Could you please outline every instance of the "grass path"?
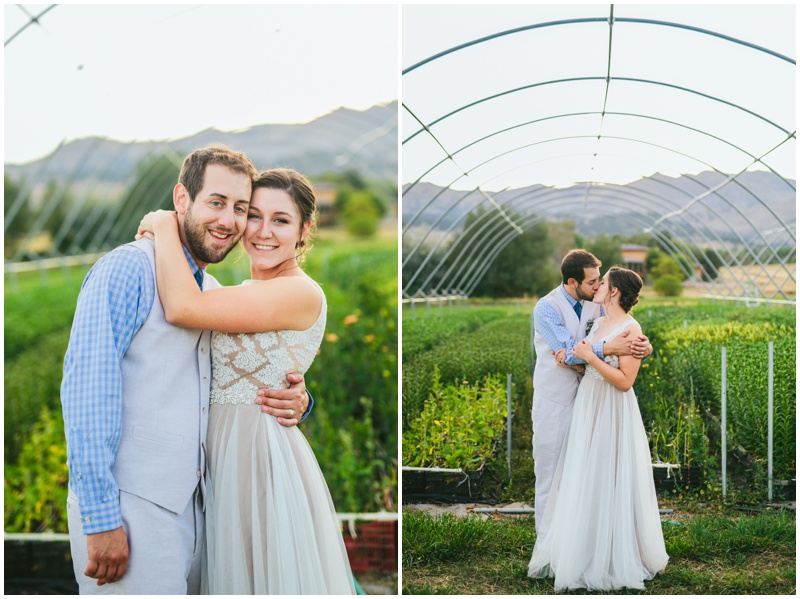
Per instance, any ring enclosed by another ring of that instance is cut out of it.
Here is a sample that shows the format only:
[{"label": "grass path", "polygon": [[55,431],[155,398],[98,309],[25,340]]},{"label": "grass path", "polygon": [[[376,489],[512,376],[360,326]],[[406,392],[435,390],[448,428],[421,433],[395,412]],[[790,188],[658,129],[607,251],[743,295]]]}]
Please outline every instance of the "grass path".
[{"label": "grass path", "polygon": [[[646,591],[624,590],[619,594],[796,594],[795,515],[782,512],[748,515],[733,511],[691,513],[676,523],[665,522],[663,526],[665,541],[670,560],[665,572],[646,584]],[[505,594],[554,594],[552,579],[534,580],[527,578],[527,565],[535,540],[533,517],[481,519],[474,516],[459,518],[449,515],[434,518],[422,512],[406,511],[403,515],[403,594]]]}]

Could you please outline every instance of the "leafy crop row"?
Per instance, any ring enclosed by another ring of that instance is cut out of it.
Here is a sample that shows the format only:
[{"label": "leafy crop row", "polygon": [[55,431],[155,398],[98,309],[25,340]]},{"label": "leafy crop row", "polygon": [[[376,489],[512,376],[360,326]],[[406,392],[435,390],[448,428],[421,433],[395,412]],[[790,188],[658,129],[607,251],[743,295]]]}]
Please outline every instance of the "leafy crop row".
[{"label": "leafy crop row", "polygon": [[460,333],[467,333],[493,320],[503,317],[508,311],[502,308],[470,308],[462,312],[437,316],[430,316],[407,319],[403,321],[403,363],[408,362],[411,358]]},{"label": "leafy crop row", "polygon": [[[783,309],[748,309],[700,305],[692,308],[655,308],[637,316],[657,350],[653,357],[644,363],[636,387],[654,450],[665,461],[675,460],[679,463],[718,466],[717,458],[701,456],[705,447],[714,455],[719,453],[721,414],[721,347],[727,347],[727,435],[731,466],[741,461],[746,470],[755,467],[757,476],[764,476],[767,460],[768,341],[774,342],[774,472],[777,478],[794,478],[796,441],[795,336],[794,311]],[[670,424],[669,411],[675,415]]]},{"label": "leafy crop row", "polygon": [[511,374],[513,381],[519,383],[518,390],[523,388],[522,382],[530,375],[530,317],[526,315],[517,315],[493,321],[471,332],[455,335],[425,352],[420,353],[403,365],[402,403],[403,407],[403,431],[407,429],[410,422],[420,413],[434,383],[434,370],[438,368],[440,379],[444,384],[459,384],[463,381],[474,381],[493,374]]},{"label": "leafy crop row", "polygon": [[[313,414],[301,427],[314,450],[339,511],[356,512],[395,509],[397,489],[398,355],[396,241],[390,240],[379,248],[356,243],[325,243],[322,239],[309,255],[306,271],[323,285],[328,303],[328,322],[322,347],[306,377],[306,383],[317,402]],[[6,531],[13,532],[50,530],[66,532],[65,496],[66,490],[65,446],[59,396],[63,362],[81,278],[61,284],[5,294],[5,513]],[[225,284],[233,284],[247,277],[247,262],[233,256],[214,268],[214,275]]]},{"label": "leafy crop row", "polygon": [[436,467],[470,469],[478,469],[491,455],[495,440],[502,431],[506,416],[506,386],[505,377],[500,375],[488,375],[481,381],[471,385],[465,382],[459,385],[440,385],[438,368],[434,370],[429,398],[424,401],[424,408],[403,435],[403,465],[418,467]]}]

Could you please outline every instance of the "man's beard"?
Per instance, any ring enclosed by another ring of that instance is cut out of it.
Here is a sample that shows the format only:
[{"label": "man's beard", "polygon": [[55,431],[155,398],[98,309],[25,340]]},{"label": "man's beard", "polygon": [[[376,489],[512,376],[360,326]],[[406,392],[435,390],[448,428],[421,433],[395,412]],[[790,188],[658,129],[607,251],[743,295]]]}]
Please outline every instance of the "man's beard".
[{"label": "man's beard", "polygon": [[241,236],[236,236],[236,231],[223,231],[234,235],[229,241],[230,245],[228,247],[216,250],[206,245],[205,237],[206,229],[204,225],[198,223],[193,219],[191,208],[186,213],[184,220],[184,229],[187,245],[190,252],[197,261],[208,263],[217,263],[222,261],[235,246]]},{"label": "man's beard", "polygon": [[592,301],[595,295],[595,293],[586,294],[581,288],[579,285],[576,289],[576,294],[580,300]]}]

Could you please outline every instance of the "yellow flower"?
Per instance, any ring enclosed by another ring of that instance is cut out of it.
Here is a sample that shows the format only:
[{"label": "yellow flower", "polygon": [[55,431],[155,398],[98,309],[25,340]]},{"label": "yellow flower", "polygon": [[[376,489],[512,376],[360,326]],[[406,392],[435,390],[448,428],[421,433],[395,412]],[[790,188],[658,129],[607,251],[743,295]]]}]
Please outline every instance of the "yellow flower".
[{"label": "yellow flower", "polygon": [[346,325],[350,325],[355,323],[358,322],[358,316],[355,314],[351,314],[347,316],[346,316],[344,320],[344,324]]},{"label": "yellow flower", "polygon": [[326,341],[333,343],[337,342],[339,338],[335,333],[329,333],[326,337]]}]

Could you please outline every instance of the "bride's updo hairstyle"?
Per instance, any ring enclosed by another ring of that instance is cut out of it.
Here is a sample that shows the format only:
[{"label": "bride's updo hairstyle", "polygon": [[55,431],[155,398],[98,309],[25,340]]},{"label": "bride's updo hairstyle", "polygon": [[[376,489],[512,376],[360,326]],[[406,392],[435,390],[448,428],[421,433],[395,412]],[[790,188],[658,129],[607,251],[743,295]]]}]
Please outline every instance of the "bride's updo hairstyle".
[{"label": "bride's updo hairstyle", "polygon": [[253,193],[259,188],[275,189],[286,192],[292,199],[299,213],[302,223],[311,222],[312,226],[308,234],[295,246],[299,251],[297,258],[298,262],[302,261],[303,254],[310,246],[310,238],[316,221],[316,197],[311,183],[302,175],[295,170],[284,168],[277,168],[260,172],[253,181],[252,187]]},{"label": "bride's updo hairstyle", "polygon": [[619,292],[619,297],[618,301],[621,308],[627,313],[638,303],[638,297],[643,285],[641,277],[633,271],[616,266],[612,266],[606,275],[609,279],[609,288],[616,288]]}]

